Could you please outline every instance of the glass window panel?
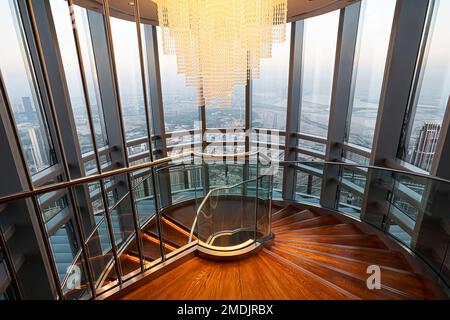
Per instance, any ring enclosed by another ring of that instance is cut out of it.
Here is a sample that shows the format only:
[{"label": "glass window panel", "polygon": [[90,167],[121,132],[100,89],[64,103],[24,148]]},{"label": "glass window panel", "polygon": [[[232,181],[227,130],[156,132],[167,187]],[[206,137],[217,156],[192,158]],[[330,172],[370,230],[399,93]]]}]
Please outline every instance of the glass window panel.
[{"label": "glass window panel", "polygon": [[140,67],[138,41],[136,28],[136,24],[133,22],[115,18],[111,18],[111,26],[117,70],[121,102],[126,141],[133,139],[147,136],[144,99],[143,98],[141,74]]},{"label": "glass window panel", "polygon": [[[75,121],[79,142],[82,154],[86,153],[93,150],[89,123],[87,119],[88,115],[84,96],[82,83],[76,50],[75,40],[72,34],[72,22],[66,1],[62,0],[51,0],[50,2],[56,31],[66,79]],[[101,106],[100,96],[97,89],[95,63],[92,58],[92,53],[90,36],[86,19],[86,10],[74,5],[74,12],[80,40],[81,49],[88,89],[89,98],[90,102],[98,147],[106,146],[106,137]]]},{"label": "glass window panel", "polygon": [[319,204],[321,189],[321,185],[322,179],[319,177],[299,171],[296,171],[296,193],[295,198],[297,201],[315,204]]},{"label": "glass window panel", "polygon": [[232,106],[207,105],[205,110],[206,114],[206,128],[241,128],[245,127],[245,86],[236,86],[233,91],[232,102]]},{"label": "glass window panel", "polygon": [[327,135],[334,69],[337,38],[337,34],[339,19],[339,11],[335,11],[330,13],[305,20],[305,24],[303,62],[302,100],[301,105],[300,131],[319,136],[325,136]]},{"label": "glass window panel", "polygon": [[[97,68],[94,56],[88,18],[88,10],[77,6],[73,6],[77,26],[84,65],[84,72],[86,76],[89,97],[93,119],[96,137],[97,147],[100,148],[108,145],[106,126],[104,119],[103,108],[98,81],[97,72]],[[97,13],[90,12],[93,14],[99,14]]]},{"label": "glass window panel", "polygon": [[0,1],[0,30],[2,30],[2,43],[4,46],[0,51],[0,67],[4,80],[7,92],[17,127],[28,167],[32,174],[38,173],[54,164],[53,148],[47,125],[47,121],[44,113],[42,109],[42,101],[37,88],[35,76],[32,68],[28,50],[23,33],[21,21],[15,7],[15,2],[11,1]]},{"label": "glass window panel", "polygon": [[39,202],[41,206],[42,214],[44,221],[44,222],[48,222],[65,208],[67,207],[67,200],[65,196],[62,197],[46,205],[43,205],[44,200],[48,197],[52,196],[53,193],[49,193],[39,198]]},{"label": "glass window panel", "polygon": [[348,140],[351,143],[371,148],[378,109],[388,47],[392,25],[393,16],[396,2],[391,0],[366,0],[362,2],[361,14],[358,32],[358,39],[359,53],[356,57],[354,73],[354,96],[350,105],[351,117]]},{"label": "glass window panel", "polygon": [[346,161],[347,162],[352,162],[363,165],[369,165],[370,159],[364,156],[354,153],[350,151],[344,151],[343,154],[344,158]]},{"label": "glass window panel", "polygon": [[450,1],[437,1],[435,4],[432,27],[428,36],[428,41],[426,51],[427,53],[421,67],[421,82],[418,87],[417,94],[414,100],[415,107],[413,113],[409,122],[410,124],[404,152],[402,158],[414,165],[428,171],[430,170],[437,143],[439,137],[440,129],[449,98],[450,90],[450,38],[448,34],[450,27]]},{"label": "glass window panel", "polygon": [[[146,24],[141,24],[141,37],[143,54],[144,60],[143,58],[144,68],[145,83],[147,90],[147,103],[150,109],[152,104],[151,98],[152,100],[151,93],[151,80],[149,70],[150,65],[149,56],[152,52],[149,48],[153,47],[146,42],[149,40],[147,35],[152,33],[153,26]],[[153,137],[154,134],[154,130],[152,126],[150,126],[150,132]],[[152,150],[156,149],[155,143],[156,142],[152,141]],[[150,120],[152,124],[152,114],[153,113],[149,112]]]},{"label": "glass window panel", "polygon": [[363,201],[362,197],[348,189],[342,188],[340,191],[339,196],[339,200],[338,207],[339,211],[345,212],[346,213],[354,217],[359,218]]},{"label": "glass window panel", "polygon": [[298,139],[297,142],[298,147],[306,150],[310,150],[315,151],[324,155],[325,155],[326,147],[326,145],[324,144],[306,140],[300,139]]},{"label": "glass window panel", "polygon": [[72,263],[75,256],[75,250],[78,248],[74,248],[73,240],[74,235],[71,228],[68,224],[61,227],[53,234],[49,238],[50,247],[51,247],[56,266],[58,271],[58,275],[61,282],[68,276],[69,269],[68,268]]},{"label": "glass window panel", "polygon": [[252,127],[285,130],[287,103],[289,67],[290,45],[290,39],[291,23],[286,24],[286,38],[285,42],[278,44],[274,44],[272,50],[272,57],[267,59],[261,59],[260,74],[260,78],[254,80],[253,85]]},{"label": "glass window panel", "polygon": [[167,55],[163,54],[161,29],[157,26],[157,36],[161,78],[162,94],[164,109],[164,113],[166,132],[186,130],[190,130],[195,128],[195,123],[200,120],[199,108],[196,102],[195,87],[187,86],[185,80],[185,76],[177,71],[176,55]]}]

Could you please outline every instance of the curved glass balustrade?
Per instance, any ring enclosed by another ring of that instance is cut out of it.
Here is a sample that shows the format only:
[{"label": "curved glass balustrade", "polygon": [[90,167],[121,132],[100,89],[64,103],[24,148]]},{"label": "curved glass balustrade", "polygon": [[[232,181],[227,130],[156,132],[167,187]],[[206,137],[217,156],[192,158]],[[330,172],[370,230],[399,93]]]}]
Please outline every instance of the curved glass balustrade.
[{"label": "curved glass balustrade", "polygon": [[[59,215],[45,222],[45,235],[49,240],[49,249],[59,276],[55,280],[63,293],[55,299],[87,299],[100,295],[196,245],[219,251],[233,250],[270,239],[271,201],[281,196],[272,184],[281,172],[296,175],[294,190],[296,202],[326,208],[368,223],[397,240],[426,262],[442,284],[448,286],[450,261],[448,249],[450,242],[450,221],[448,211],[450,207],[450,181],[404,171],[345,163],[304,161],[284,162],[269,162],[258,153],[246,154],[245,158],[235,155],[202,157],[201,154],[188,153],[155,161],[44,187],[35,190],[0,198],[0,206],[16,206],[25,201],[57,192],[64,193],[70,187],[89,190],[91,197],[97,197],[99,180],[104,179],[110,215],[105,214],[103,202],[95,208],[93,216],[81,216],[81,230],[73,223],[72,206],[77,204],[69,203],[65,215]],[[3,261],[14,258],[16,252],[8,252],[8,237],[2,236]],[[125,176],[129,172],[132,176],[133,187],[127,187]],[[25,286],[21,277],[7,277]],[[134,205],[137,209],[135,217],[130,207]],[[1,262],[3,270],[10,264]],[[278,166],[283,170],[268,170]],[[3,235],[7,235],[9,230],[1,230]],[[54,219],[66,219],[63,223]],[[6,274],[13,275],[9,269]],[[130,198],[130,189],[134,196]]]},{"label": "curved glass balustrade", "polygon": [[266,175],[244,181],[231,186],[215,188],[209,192],[200,205],[197,211],[196,218],[191,229],[190,242],[195,231],[200,245],[211,250],[222,251],[235,251],[246,247],[256,242],[260,242],[270,237],[271,193],[266,191],[271,190],[271,176]]},{"label": "curved glass balustrade", "polygon": [[221,187],[211,190],[198,209],[196,219],[192,228],[191,233],[197,231],[197,238],[201,246],[215,250],[234,250],[239,249],[255,242],[256,238],[256,179],[251,179],[234,185],[229,187]]},{"label": "curved glass balustrade", "polygon": [[[415,173],[392,169],[346,163],[318,162],[290,162],[283,164],[292,168],[297,176],[302,176],[304,179],[297,179],[295,198],[297,202],[324,207],[352,217],[367,223],[389,235],[412,251],[426,262],[448,288],[450,277],[450,258],[448,250],[450,243],[450,216],[449,212],[450,204],[450,181]],[[329,177],[325,183],[321,180],[325,176]]]}]

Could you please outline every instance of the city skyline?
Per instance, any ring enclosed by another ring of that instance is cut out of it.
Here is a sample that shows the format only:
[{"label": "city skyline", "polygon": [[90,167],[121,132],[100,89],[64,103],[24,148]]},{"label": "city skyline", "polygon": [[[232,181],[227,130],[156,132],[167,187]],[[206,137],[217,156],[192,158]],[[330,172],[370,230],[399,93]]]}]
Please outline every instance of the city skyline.
[{"label": "city skyline", "polygon": [[[382,3],[366,1],[366,6],[371,6],[368,15],[364,6],[361,16],[359,40],[361,48],[354,75],[356,83],[354,99],[350,107],[351,115],[349,142],[362,146],[371,146],[378,110],[381,87],[394,7],[388,0]],[[338,11],[305,20],[305,51],[300,124],[300,132],[323,137],[327,136],[333,77],[335,48],[337,33]],[[0,4],[1,13],[0,26],[11,31],[10,50],[1,50],[0,67],[6,83],[11,104],[16,114],[19,128],[32,126],[45,142],[40,144],[47,149],[32,157],[32,161],[49,162],[51,157],[42,157],[38,154],[51,154],[52,144],[48,137],[46,117],[41,110],[41,103],[33,73],[29,67],[29,54],[19,38],[21,33],[18,20],[7,1]],[[405,154],[410,155],[414,149],[422,127],[425,123],[442,121],[450,85],[450,69],[444,58],[450,55],[450,42],[444,31],[450,24],[444,14],[450,12],[450,3],[440,1],[428,43],[429,48],[423,67],[423,76],[420,84],[416,110],[411,121],[411,135],[407,141]],[[147,136],[147,127],[143,115],[144,107],[137,43],[135,24],[129,21],[111,18],[112,32],[117,62],[120,96],[123,110],[126,140]],[[290,24],[287,24],[286,43],[274,44],[273,58],[261,60],[261,77],[253,81],[252,127],[284,130],[286,121],[290,44]],[[185,85],[184,75],[177,73],[176,56],[163,55],[159,46],[159,56],[166,132],[192,129],[201,116],[196,102],[194,88]],[[52,0],[51,4],[69,89],[73,112],[82,154],[91,151],[90,128],[85,120],[87,115],[73,40],[65,36],[71,27],[70,18],[67,14],[68,9],[63,1]],[[96,83],[95,62],[93,58],[85,9],[75,6],[75,13],[83,47],[83,53],[87,59],[86,73],[88,77],[90,98],[94,113],[95,133],[99,146],[107,145],[107,136],[102,117],[102,104]],[[243,127],[245,123],[245,88],[241,86],[234,89],[232,107],[206,106],[206,127],[211,128]],[[25,110],[36,113],[36,117],[20,116]],[[23,141],[27,143],[34,140],[23,133]],[[381,42],[377,50],[372,50],[371,43]],[[158,27],[158,41],[161,33]],[[377,20],[382,15],[384,20]],[[379,32],[382,25],[384,32]],[[176,138],[171,143],[178,143]]]}]

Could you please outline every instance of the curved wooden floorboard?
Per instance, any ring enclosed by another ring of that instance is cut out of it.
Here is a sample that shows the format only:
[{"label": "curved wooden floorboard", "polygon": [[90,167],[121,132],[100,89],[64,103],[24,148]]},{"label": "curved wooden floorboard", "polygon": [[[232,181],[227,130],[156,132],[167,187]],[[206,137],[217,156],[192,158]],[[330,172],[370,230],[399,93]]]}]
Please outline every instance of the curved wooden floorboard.
[{"label": "curved wooden floorboard", "polygon": [[[430,279],[416,271],[409,263],[400,247],[392,249],[392,245],[387,245],[380,235],[368,232],[358,222],[345,219],[333,213],[311,208],[304,210],[292,205],[280,208],[279,203],[272,220],[272,229],[275,234],[275,240],[258,253],[244,260],[223,262],[217,262],[195,257],[125,296],[121,299],[316,299],[438,299],[446,297]],[[366,283],[368,277],[367,268],[372,265],[380,266],[381,273],[381,289],[369,290]],[[177,219],[176,214],[169,217],[176,223]]]}]

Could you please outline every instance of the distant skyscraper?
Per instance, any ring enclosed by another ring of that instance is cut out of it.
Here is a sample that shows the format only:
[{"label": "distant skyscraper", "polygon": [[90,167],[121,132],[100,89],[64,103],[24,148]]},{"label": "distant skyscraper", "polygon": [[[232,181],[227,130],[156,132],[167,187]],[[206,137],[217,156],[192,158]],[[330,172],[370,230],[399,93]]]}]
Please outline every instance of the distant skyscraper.
[{"label": "distant skyscraper", "polygon": [[435,153],[436,148],[439,137],[440,129],[440,125],[435,123],[425,122],[421,128],[411,157],[410,163],[427,171],[431,169],[432,160]]},{"label": "distant skyscraper", "polygon": [[32,102],[30,97],[22,97],[22,102],[24,110],[24,114],[25,113],[30,116],[34,114],[34,110],[32,106]]}]

